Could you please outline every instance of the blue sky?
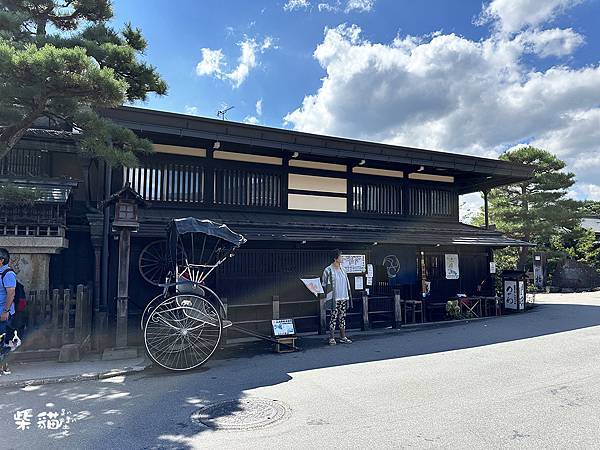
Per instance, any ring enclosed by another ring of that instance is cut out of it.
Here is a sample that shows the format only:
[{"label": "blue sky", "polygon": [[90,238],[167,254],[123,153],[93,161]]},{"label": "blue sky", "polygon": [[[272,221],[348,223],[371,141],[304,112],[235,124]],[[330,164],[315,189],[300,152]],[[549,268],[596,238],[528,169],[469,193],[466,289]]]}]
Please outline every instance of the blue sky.
[{"label": "blue sky", "polygon": [[157,67],[170,86],[168,96],[149,99],[142,107],[213,117],[222,104],[236,106],[228,114],[227,119],[336,135],[492,157],[513,146],[528,142],[547,148],[560,156],[579,177],[572,197],[600,199],[600,26],[600,0],[418,0],[170,1],[114,0],[115,24],[129,21],[142,29],[149,44],[146,59]]}]

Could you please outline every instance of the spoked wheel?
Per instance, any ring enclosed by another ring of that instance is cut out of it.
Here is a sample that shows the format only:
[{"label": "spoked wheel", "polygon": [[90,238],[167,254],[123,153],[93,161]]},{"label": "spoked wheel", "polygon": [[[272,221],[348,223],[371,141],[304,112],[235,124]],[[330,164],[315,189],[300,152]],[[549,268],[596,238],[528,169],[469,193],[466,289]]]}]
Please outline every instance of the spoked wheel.
[{"label": "spoked wheel", "polygon": [[169,370],[180,371],[192,369],[201,365],[209,359],[217,348],[222,334],[222,323],[220,315],[213,305],[204,298],[194,295],[177,295],[163,301],[150,313],[144,328],[144,337],[146,349],[151,359],[159,365]]},{"label": "spoked wheel", "polygon": [[169,262],[167,244],[166,240],[158,240],[152,242],[145,246],[140,255],[138,265],[140,273],[145,280],[150,283],[156,285],[165,282],[165,279],[168,273],[172,268]]},{"label": "spoked wheel", "polygon": [[147,321],[150,315],[153,310],[158,304],[158,302],[165,298],[162,293],[151,300],[145,307],[142,314],[140,324],[142,332],[143,331],[145,327]]}]

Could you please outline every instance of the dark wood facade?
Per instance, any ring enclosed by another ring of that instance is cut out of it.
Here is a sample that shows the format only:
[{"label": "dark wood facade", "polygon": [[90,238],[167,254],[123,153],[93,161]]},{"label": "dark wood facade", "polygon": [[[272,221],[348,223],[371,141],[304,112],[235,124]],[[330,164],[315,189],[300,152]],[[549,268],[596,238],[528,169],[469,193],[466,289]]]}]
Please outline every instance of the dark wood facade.
[{"label": "dark wood facade", "polygon": [[[114,315],[117,245],[114,235],[108,236],[108,287],[102,290],[100,256],[106,230],[98,202],[128,182],[151,205],[143,211],[139,232],[133,237],[130,289],[130,313],[135,317],[158,291],[140,275],[137,262],[141,251],[153,241],[164,239],[165,227],[171,218],[193,216],[224,222],[250,240],[235,257],[220,268],[210,282],[219,294],[227,298],[231,318],[257,330],[266,331],[273,312],[273,298],[278,300],[280,317],[295,317],[300,331],[318,330],[318,303],[299,281],[300,276],[320,276],[333,247],[348,253],[365,254],[367,263],[375,265],[375,278],[368,291],[372,301],[373,322],[384,326],[392,321],[391,301],[395,290],[405,298],[420,298],[423,278],[431,283],[430,301],[442,301],[458,293],[473,294],[494,289],[488,269],[494,248],[524,244],[492,232],[459,223],[459,195],[527,179],[532,169],[501,161],[349,140],[133,108],[122,108],[105,112],[107,116],[154,142],[156,153],[141,158],[140,167],[112,169],[107,174],[103,164],[74,158],[67,138],[47,135],[26,137],[21,146],[0,165],[0,176],[27,176],[48,179],[67,177],[79,180],[79,187],[73,193],[67,223],[70,248],[54,258],[52,276],[55,287],[90,281],[99,289],[96,308],[108,307],[109,316]],[[459,254],[460,279],[445,280],[444,254]],[[383,266],[384,257],[394,255],[402,267],[402,276],[395,280],[389,278]],[[349,317],[350,326],[357,326],[361,315],[361,302],[357,301]],[[352,293],[358,299],[363,292]]]}]

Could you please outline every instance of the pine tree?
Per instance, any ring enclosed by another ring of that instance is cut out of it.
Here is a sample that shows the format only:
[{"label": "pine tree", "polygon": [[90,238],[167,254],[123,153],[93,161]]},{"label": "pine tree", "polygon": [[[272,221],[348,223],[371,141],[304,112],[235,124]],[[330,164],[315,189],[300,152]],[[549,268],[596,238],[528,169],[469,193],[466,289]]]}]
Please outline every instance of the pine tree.
[{"label": "pine tree", "polygon": [[147,45],[140,31],[128,24],[120,32],[107,25],[113,14],[110,0],[0,0],[0,159],[9,152],[38,118],[45,117],[73,128],[81,151],[91,156],[104,159],[114,164],[136,164],[136,153],[151,151],[151,143],[136,136],[131,130],[123,128],[101,117],[97,112],[100,108],[116,107],[126,102],[146,99],[149,93],[165,94],[167,87],[155,68],[139,59]]},{"label": "pine tree", "polygon": [[[576,182],[574,173],[562,171],[567,164],[547,151],[529,146],[509,151],[500,156],[501,160],[534,165],[533,179],[518,184],[492,189],[489,194],[490,218],[499,230],[511,236],[549,248],[553,236],[559,231],[572,230],[579,226],[581,216],[578,202],[570,199],[566,198],[567,191]],[[518,253],[518,267],[525,269],[527,261],[527,247],[522,247]]]}]

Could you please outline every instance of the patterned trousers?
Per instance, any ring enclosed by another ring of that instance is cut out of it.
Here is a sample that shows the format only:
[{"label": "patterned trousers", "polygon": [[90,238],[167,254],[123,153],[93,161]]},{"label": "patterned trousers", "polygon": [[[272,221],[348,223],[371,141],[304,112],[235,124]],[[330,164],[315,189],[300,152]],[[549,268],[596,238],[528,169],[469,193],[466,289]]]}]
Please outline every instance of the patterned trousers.
[{"label": "patterned trousers", "polygon": [[330,332],[334,332],[336,324],[336,319],[339,320],[339,329],[341,330],[345,329],[345,324],[347,305],[347,300],[336,300],[336,304],[334,309],[331,312],[330,325],[329,323]]}]

